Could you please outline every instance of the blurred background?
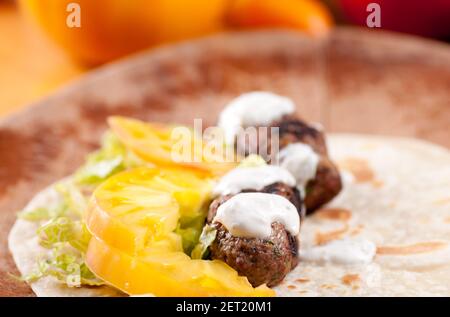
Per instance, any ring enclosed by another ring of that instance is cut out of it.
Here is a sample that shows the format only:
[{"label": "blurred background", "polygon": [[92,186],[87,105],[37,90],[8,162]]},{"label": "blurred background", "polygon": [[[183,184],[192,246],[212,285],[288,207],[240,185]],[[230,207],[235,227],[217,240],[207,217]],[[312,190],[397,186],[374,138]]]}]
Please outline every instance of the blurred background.
[{"label": "blurred background", "polygon": [[[366,27],[368,3],[378,3],[381,8],[381,28],[446,41],[450,40],[450,0],[323,0],[151,0],[0,0],[0,117],[18,110],[92,69],[141,50],[152,48],[164,44],[231,30],[277,27],[294,29],[314,37],[324,37],[340,24],[354,24]],[[81,19],[77,21],[77,7],[67,7],[72,3],[78,4],[81,11]],[[80,21],[81,27],[68,27],[68,17],[73,26]]]}]

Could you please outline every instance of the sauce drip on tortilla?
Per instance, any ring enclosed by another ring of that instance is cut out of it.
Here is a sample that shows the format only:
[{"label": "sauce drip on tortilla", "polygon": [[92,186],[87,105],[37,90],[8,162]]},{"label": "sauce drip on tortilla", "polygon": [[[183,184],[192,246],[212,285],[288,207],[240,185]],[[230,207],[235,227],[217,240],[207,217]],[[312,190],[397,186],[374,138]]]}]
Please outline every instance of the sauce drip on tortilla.
[{"label": "sauce drip on tortilla", "polygon": [[347,170],[354,176],[356,183],[361,183],[372,182],[375,178],[375,174],[369,164],[367,160],[361,158],[357,158],[349,157],[340,162],[339,161],[339,165],[342,169]]},{"label": "sauce drip on tortilla", "polygon": [[322,232],[320,231],[316,232],[315,240],[317,245],[322,245],[334,240],[341,239],[344,235],[349,229],[349,228],[348,224],[345,224],[343,228],[331,231],[326,232]]},{"label": "sauce drip on tortilla", "polygon": [[377,247],[377,255],[403,255],[418,254],[431,252],[443,249],[449,246],[444,242],[431,242],[422,242],[414,244],[401,246],[381,246]]},{"label": "sauce drip on tortilla", "polygon": [[347,221],[352,217],[352,213],[348,209],[340,208],[325,208],[317,211],[314,216],[320,219],[333,220],[343,221]]},{"label": "sauce drip on tortilla", "polygon": [[345,274],[341,279],[342,283],[346,285],[352,285],[360,281],[360,276],[357,274]]}]

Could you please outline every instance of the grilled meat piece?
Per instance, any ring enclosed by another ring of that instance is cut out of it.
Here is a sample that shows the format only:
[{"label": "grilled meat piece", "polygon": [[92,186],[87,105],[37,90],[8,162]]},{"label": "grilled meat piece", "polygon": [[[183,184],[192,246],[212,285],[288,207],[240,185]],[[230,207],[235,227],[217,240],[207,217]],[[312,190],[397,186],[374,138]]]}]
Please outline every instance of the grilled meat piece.
[{"label": "grilled meat piece", "polygon": [[320,157],[315,178],[308,183],[305,189],[305,194],[304,201],[308,215],[333,199],[342,189],[342,184],[340,174],[335,164],[329,158],[324,133],[318,129],[308,124],[304,121],[292,115],[284,117],[271,125],[279,127],[279,144],[280,150],[290,144],[299,142],[309,145]]},{"label": "grilled meat piece", "polygon": [[322,156],[318,164],[315,178],[307,183],[305,190],[305,195],[304,202],[306,209],[306,214],[310,214],[333,199],[334,197],[338,195],[342,188],[342,183],[339,171],[335,165],[326,157]]},{"label": "grilled meat piece", "polygon": [[309,145],[314,151],[320,155],[328,156],[324,133],[320,130],[293,115],[285,116],[280,120],[273,123],[272,124],[273,127],[279,127],[279,139],[280,137],[279,145],[280,149],[281,149],[292,143],[300,142]]},{"label": "grilled meat piece", "polygon": [[[220,205],[224,203],[235,195],[226,195],[217,198],[211,204],[207,218],[207,222],[216,228],[217,232],[216,238],[210,247],[210,257],[213,259],[218,259],[223,261],[235,269],[241,275],[246,276],[251,284],[255,287],[265,283],[269,286],[274,286],[281,282],[286,275],[298,264],[298,251],[299,243],[297,237],[293,237],[285,228],[281,223],[273,223],[271,236],[267,239],[234,237],[221,223],[212,223],[215,216]],[[277,182],[264,187],[260,192],[274,194],[282,196],[289,200],[298,210],[302,219],[302,201],[298,190],[282,183]],[[247,189],[242,192],[256,192],[256,190]]]},{"label": "grilled meat piece", "polygon": [[242,276],[246,276],[250,283],[255,287],[265,283],[270,287],[276,285],[281,282],[284,278],[298,263],[298,243],[297,238],[289,234],[281,223],[272,223],[272,233],[270,237],[266,239],[234,237],[228,231],[222,224],[218,223],[211,224],[216,228],[217,232],[216,238],[210,247],[210,254],[212,259],[217,259],[223,261],[232,267]]}]

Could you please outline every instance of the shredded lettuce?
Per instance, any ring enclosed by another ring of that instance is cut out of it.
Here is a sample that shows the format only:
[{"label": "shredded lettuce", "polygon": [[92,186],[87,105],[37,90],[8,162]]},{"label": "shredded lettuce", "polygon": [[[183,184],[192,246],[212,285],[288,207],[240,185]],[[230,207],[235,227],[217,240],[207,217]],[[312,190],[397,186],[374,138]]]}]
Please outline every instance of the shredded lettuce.
[{"label": "shredded lettuce", "polygon": [[87,206],[87,201],[89,196],[89,192],[83,192],[84,189],[69,181],[65,181],[55,185],[55,189],[59,194],[61,198],[59,203],[45,208],[41,207],[36,209],[23,211],[18,214],[20,218],[30,221],[35,221],[40,223],[37,233],[39,244],[49,250],[48,254],[42,256],[37,262],[36,266],[30,274],[21,277],[21,279],[29,282],[33,282],[45,276],[52,276],[62,283],[70,287],[79,287],[83,285],[97,286],[105,284],[93,274],[86,265],[84,258],[91,236],[82,220],[82,215]]},{"label": "shredded lettuce", "polygon": [[60,244],[58,243],[66,243],[81,252],[85,252],[86,251],[91,236],[87,230],[84,223],[78,220],[73,220],[67,217],[58,217],[49,221],[40,227],[37,231],[39,242],[43,247],[50,249]]},{"label": "shredded lettuce", "polygon": [[178,224],[177,229],[174,231],[181,236],[182,240],[183,249],[186,254],[190,255],[193,249],[198,243],[202,230],[205,221],[206,213],[200,213],[196,218],[181,217]]},{"label": "shredded lettuce", "polygon": [[41,207],[34,209],[27,209],[18,213],[18,218],[34,222],[37,222],[49,220],[57,218],[61,216],[80,217],[87,203],[87,199],[75,185],[67,182],[55,184],[54,188],[62,198],[61,202],[51,206]]},{"label": "shredded lettuce", "polygon": [[104,285],[104,282],[95,276],[87,267],[80,252],[72,248],[72,250],[62,245],[53,248],[50,256],[46,258],[38,260],[36,267],[31,274],[30,274],[21,278],[28,282],[34,282],[45,276],[53,276],[59,281],[70,287],[79,287],[83,285],[94,286],[99,286]]},{"label": "shredded lettuce", "polygon": [[146,164],[132,152],[127,149],[112,132],[108,131],[103,136],[101,144],[101,149],[89,155],[85,164],[75,173],[74,177],[77,184],[82,185],[97,185],[111,176],[119,172],[128,168],[145,165]]},{"label": "shredded lettuce", "polygon": [[28,282],[33,282],[45,276],[52,276],[62,283],[70,287],[79,287],[83,285],[97,286],[105,284],[93,274],[86,265],[84,258],[91,236],[82,220],[83,212],[86,210],[89,193],[70,181],[64,181],[55,185],[55,189],[61,198],[59,203],[50,206],[27,210],[20,212],[18,216],[24,220],[39,222],[40,225],[37,231],[38,240],[40,245],[49,250],[48,254],[43,255],[37,261],[36,268],[29,274],[20,278]]},{"label": "shredded lettuce", "polygon": [[61,214],[63,210],[62,210],[61,206],[58,206],[58,208],[39,208],[28,210],[24,210],[18,213],[18,218],[34,222],[34,221],[38,221],[47,220],[51,218],[56,217],[60,214]]},{"label": "shredded lettuce", "polygon": [[210,245],[211,245],[216,238],[217,232],[217,230],[213,227],[209,225],[205,225],[199,238],[199,241],[192,251],[191,256],[194,259],[205,259],[208,255]]},{"label": "shredded lettuce", "polygon": [[88,193],[83,193],[83,189],[72,182],[66,182],[55,185],[56,191],[61,195],[62,199],[63,214],[68,216],[72,216],[76,218],[81,218],[83,214],[87,207]]}]

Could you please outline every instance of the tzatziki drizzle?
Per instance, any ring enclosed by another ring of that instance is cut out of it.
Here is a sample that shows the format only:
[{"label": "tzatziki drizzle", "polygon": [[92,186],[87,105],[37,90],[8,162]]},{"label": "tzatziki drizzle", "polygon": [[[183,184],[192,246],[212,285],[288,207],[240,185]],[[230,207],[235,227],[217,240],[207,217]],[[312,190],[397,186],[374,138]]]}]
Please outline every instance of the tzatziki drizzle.
[{"label": "tzatziki drizzle", "polygon": [[305,187],[310,180],[314,179],[317,171],[317,167],[320,159],[319,155],[308,145],[303,143],[291,143],[281,150],[278,155],[278,164],[290,172],[295,177],[298,188],[303,193]]},{"label": "tzatziki drizzle", "polygon": [[376,253],[376,245],[372,242],[366,239],[355,239],[345,238],[340,240],[336,240],[323,245],[308,247],[304,247],[300,249],[300,260],[308,262],[314,262],[320,264],[332,263],[336,264],[347,265],[368,264],[372,261]]},{"label": "tzatziki drizzle", "polygon": [[220,205],[212,222],[221,223],[234,237],[259,238],[263,239],[270,237],[272,230],[272,223],[278,222],[282,224],[291,235],[296,236],[299,234],[300,226],[300,218],[296,207],[287,199],[279,195],[263,193],[240,193],[234,196],[221,205]]},{"label": "tzatziki drizzle", "polygon": [[256,91],[243,94],[231,101],[220,114],[218,125],[223,131],[226,143],[229,144],[234,144],[235,139],[241,128],[250,127],[268,126],[273,122],[280,119],[285,115],[294,113],[295,109],[295,105],[291,99],[268,92],[260,91]]},{"label": "tzatziki drizzle", "polygon": [[266,186],[275,183],[280,182],[292,187],[296,186],[296,181],[293,175],[288,171],[280,166],[268,165],[253,167],[239,167],[234,169],[222,177],[214,188],[213,191],[213,195],[217,196],[221,195],[236,194],[246,189],[260,190]]}]

